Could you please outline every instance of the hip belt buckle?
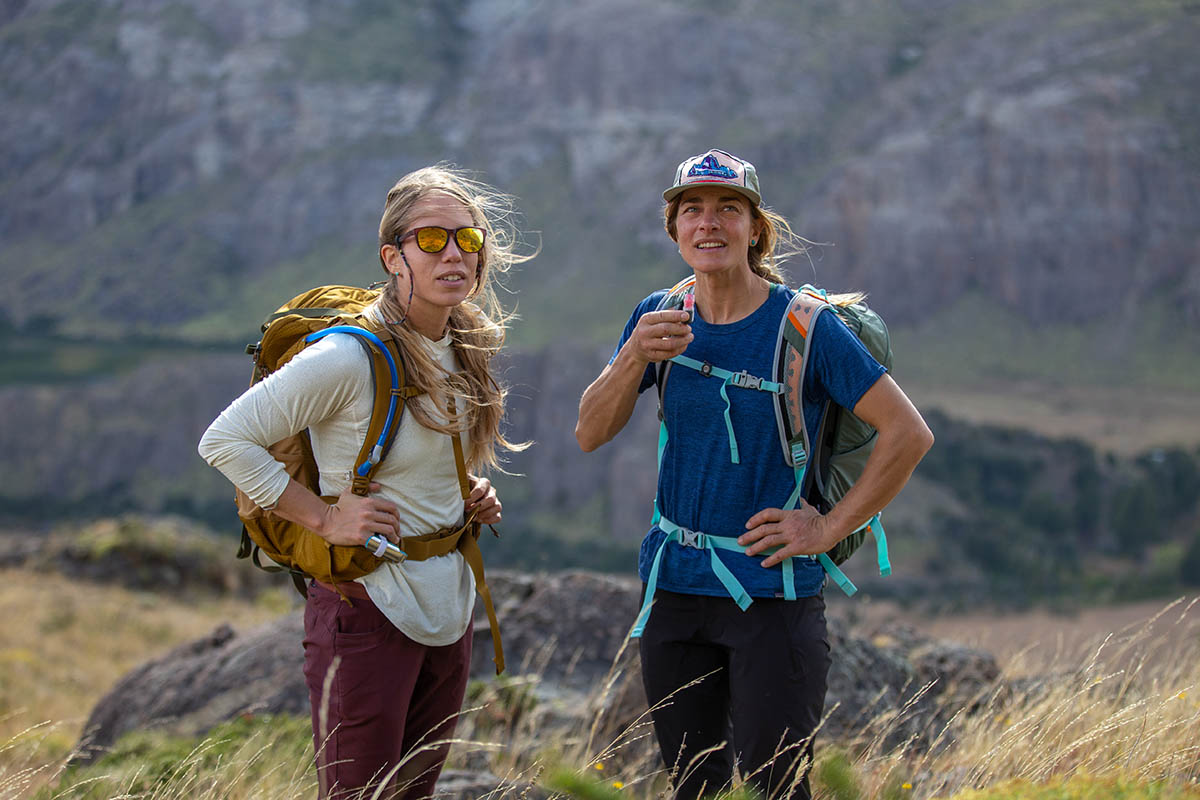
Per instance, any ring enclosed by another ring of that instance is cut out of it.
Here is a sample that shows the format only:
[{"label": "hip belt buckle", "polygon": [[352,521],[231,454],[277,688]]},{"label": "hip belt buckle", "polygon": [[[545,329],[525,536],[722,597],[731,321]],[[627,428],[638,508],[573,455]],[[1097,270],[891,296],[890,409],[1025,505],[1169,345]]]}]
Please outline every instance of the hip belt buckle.
[{"label": "hip belt buckle", "polygon": [[699,531],[695,531],[685,528],[680,528],[679,532],[681,545],[698,549],[705,549],[706,545],[705,540],[705,534]]}]

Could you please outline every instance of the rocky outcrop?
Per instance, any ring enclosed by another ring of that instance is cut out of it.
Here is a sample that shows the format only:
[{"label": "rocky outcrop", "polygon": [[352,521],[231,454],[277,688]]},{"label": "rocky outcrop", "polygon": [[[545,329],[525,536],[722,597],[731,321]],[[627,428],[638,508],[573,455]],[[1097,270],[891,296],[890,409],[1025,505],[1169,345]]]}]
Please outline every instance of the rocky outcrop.
[{"label": "rocky outcrop", "polygon": [[[516,278],[528,310],[570,331],[620,321],[590,291],[664,280],[674,252],[658,221],[659,191],[680,158],[717,143],[754,157],[769,200],[814,241],[831,243],[812,263],[796,260],[794,279],[866,289],[893,319],[913,319],[930,303],[950,303],[968,291],[982,292],[1036,321],[1049,312],[1073,320],[1112,317],[1106,287],[1121,286],[1120,312],[1128,316],[1158,296],[1200,320],[1196,219],[1200,214],[1200,181],[1195,168],[1198,17],[1185,4],[1095,8],[1084,0],[1054,6],[909,0],[894,4],[778,5],[754,10],[606,0],[555,6],[497,0],[458,0],[446,26],[446,5],[428,0],[394,7],[362,2],[189,0],[165,6],[127,1],[103,4],[9,3],[3,18],[0,159],[0,251],[11,286],[0,305],[9,323],[117,338],[134,332],[165,331],[234,306],[246,284],[284,286],[308,256],[375,276],[371,234],[389,182],[412,167],[444,158],[460,163],[521,194],[531,230],[542,231],[545,265]],[[708,57],[697,66],[692,45],[700,40]],[[87,263],[89,280],[63,280]],[[72,209],[69,237],[63,235],[63,208]]]},{"label": "rocky outcrop", "polygon": [[[535,576],[498,571],[490,580],[500,616],[508,665],[511,674],[532,676],[536,693],[545,703],[544,726],[566,732],[590,728],[597,740],[610,741],[644,715],[646,704],[638,672],[636,647],[626,647],[626,635],[638,608],[640,585],[635,581],[583,571]],[[80,760],[89,760],[130,730],[156,728],[197,736],[230,716],[247,713],[309,714],[308,695],[301,675],[303,626],[299,611],[261,628],[239,633],[227,625],[145,664],[123,677],[92,711],[78,749]],[[829,681],[825,735],[840,741],[878,735],[895,742],[932,736],[951,714],[991,687],[999,675],[994,659],[986,653],[901,630],[871,640],[845,630],[836,621],[831,623],[831,643],[835,658]],[[491,644],[485,618],[476,622],[473,674],[485,680],[493,674]]]}]

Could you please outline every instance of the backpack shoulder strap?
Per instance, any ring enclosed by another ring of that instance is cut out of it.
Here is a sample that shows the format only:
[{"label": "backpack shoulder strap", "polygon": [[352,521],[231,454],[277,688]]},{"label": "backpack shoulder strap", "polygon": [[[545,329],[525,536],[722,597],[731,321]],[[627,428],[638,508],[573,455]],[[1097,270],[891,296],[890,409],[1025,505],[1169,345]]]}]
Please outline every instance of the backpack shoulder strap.
[{"label": "backpack shoulder strap", "polygon": [[811,339],[809,335],[821,313],[832,308],[821,291],[806,285],[795,293],[781,320],[774,361],[775,367],[775,381],[783,385],[783,391],[776,396],[776,409],[777,425],[785,460],[789,465],[796,467],[805,460],[812,451],[803,411],[803,386],[810,355]]},{"label": "backpack shoulder strap", "polygon": [[[332,333],[344,333],[354,336],[368,356],[374,389],[372,412],[367,434],[358,454],[352,480],[352,492],[366,496],[371,477],[390,449],[400,425],[405,402],[421,392],[415,387],[406,384],[403,358],[391,337],[384,339],[359,324],[340,324],[312,333],[305,337],[305,343],[311,343]],[[347,318],[344,322],[355,322]]]},{"label": "backpack shoulder strap", "polygon": [[[655,311],[678,309],[683,308],[685,295],[694,294],[695,282],[695,276],[691,275],[678,282],[669,289],[656,308]],[[658,414],[660,421],[664,419],[663,410],[663,398],[667,379],[669,375],[672,363],[670,360],[663,360],[656,365],[656,385],[658,397]]]}]

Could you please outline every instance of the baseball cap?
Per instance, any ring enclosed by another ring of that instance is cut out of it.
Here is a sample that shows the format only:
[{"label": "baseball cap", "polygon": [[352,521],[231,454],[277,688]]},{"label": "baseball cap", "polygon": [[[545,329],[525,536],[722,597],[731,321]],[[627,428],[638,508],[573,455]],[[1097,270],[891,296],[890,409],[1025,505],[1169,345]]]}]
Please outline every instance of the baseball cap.
[{"label": "baseball cap", "polygon": [[747,197],[757,206],[761,201],[756,168],[750,163],[719,149],[712,149],[706,152],[686,159],[677,167],[673,185],[663,193],[664,200],[670,201],[690,186],[707,185],[726,186]]}]

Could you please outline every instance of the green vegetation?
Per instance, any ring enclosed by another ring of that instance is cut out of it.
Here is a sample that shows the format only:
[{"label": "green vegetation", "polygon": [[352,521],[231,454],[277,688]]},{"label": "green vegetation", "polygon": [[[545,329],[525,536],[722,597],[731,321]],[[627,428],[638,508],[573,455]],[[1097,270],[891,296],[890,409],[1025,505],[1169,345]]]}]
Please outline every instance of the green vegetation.
[{"label": "green vegetation", "polygon": [[[948,487],[967,510],[964,514],[943,514],[934,519],[931,530],[919,532],[940,542],[935,563],[928,564],[932,581],[948,563],[971,566],[983,579],[945,588],[943,600],[964,596],[985,603],[1004,597],[1008,603],[1116,601],[1153,597],[1180,591],[1196,579],[1193,563],[1181,556],[1200,534],[1200,449],[1158,449],[1131,460],[1101,459],[1092,448],[1079,441],[1047,439],[1022,430],[969,426],[934,411],[925,415],[939,441],[920,466],[922,477]],[[885,581],[879,591],[888,592]]]},{"label": "green vegetation", "polygon": [[1097,800],[1101,797],[1105,800],[1194,800],[1200,797],[1200,789],[1194,786],[1165,784],[1161,782],[1140,783],[1114,778],[1097,778],[1084,775],[1075,775],[1068,779],[1058,779],[1046,784],[1037,784],[1027,780],[1006,781],[1001,784],[983,789],[968,790],[954,795],[950,800]]},{"label": "green vegetation", "polygon": [[959,386],[1028,381],[1050,386],[1093,386],[1136,385],[1147,391],[1163,390],[1200,391],[1200,329],[1189,326],[1167,298],[1153,314],[1139,314],[1128,326],[1115,319],[1080,325],[1042,318],[1034,323],[1014,310],[1006,310],[978,294],[970,294],[946,309],[936,310],[916,325],[891,325],[899,379],[906,383]]},{"label": "green vegetation", "polygon": [[36,795],[37,800],[68,797],[80,800],[105,800],[114,796],[114,790],[119,786],[123,797],[179,796],[184,792],[204,797],[215,788],[213,778],[229,763],[239,764],[238,779],[248,785],[270,778],[278,782],[281,763],[292,768],[288,783],[298,787],[308,782],[315,783],[315,772],[301,767],[312,751],[312,730],[309,718],[281,715],[245,715],[219,725],[202,738],[172,736],[150,731],[133,732],[120,738],[109,752],[92,764],[68,768],[54,786],[45,788]]},{"label": "green vegetation", "polygon": [[155,359],[180,359],[196,353],[217,351],[219,346],[178,339],[152,338],[128,338],[114,343],[39,332],[35,324],[18,333],[0,326],[0,386],[29,384],[50,385],[121,375]]}]

